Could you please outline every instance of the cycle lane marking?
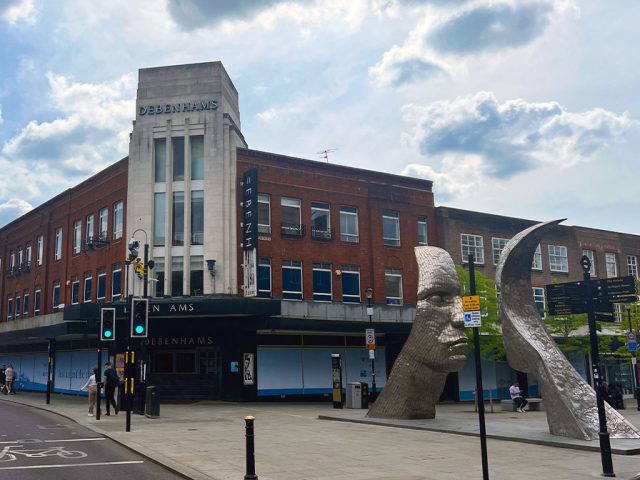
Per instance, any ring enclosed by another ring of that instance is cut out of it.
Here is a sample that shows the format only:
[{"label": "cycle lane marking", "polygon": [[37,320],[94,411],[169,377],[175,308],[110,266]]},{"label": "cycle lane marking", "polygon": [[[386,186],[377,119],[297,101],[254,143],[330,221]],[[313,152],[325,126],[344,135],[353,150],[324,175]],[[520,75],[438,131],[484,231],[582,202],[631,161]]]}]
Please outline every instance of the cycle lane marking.
[{"label": "cycle lane marking", "polygon": [[99,466],[121,465],[134,464],[141,464],[145,462],[141,460],[136,461],[126,461],[104,462],[85,463],[75,464],[59,464],[43,465],[23,466],[1,467],[0,466],[0,470],[9,470],[28,469],[61,468],[76,467]]},{"label": "cycle lane marking", "polygon": [[39,443],[47,443],[70,442],[95,441],[102,441],[107,439],[103,437],[88,437],[90,438],[68,439],[57,439],[59,440],[51,439],[44,440],[34,439],[21,440],[9,441],[0,441],[0,444],[6,444],[23,445]]}]

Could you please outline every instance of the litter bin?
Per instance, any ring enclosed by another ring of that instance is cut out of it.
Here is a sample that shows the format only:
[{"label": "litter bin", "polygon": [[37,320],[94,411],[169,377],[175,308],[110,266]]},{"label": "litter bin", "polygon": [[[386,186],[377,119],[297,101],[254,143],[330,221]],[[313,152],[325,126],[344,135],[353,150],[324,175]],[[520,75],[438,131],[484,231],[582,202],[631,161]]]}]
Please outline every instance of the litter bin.
[{"label": "litter bin", "polygon": [[362,408],[362,390],[360,381],[353,383],[347,383],[346,402],[346,408],[357,409]]},{"label": "litter bin", "polygon": [[369,408],[369,403],[370,399],[369,395],[368,384],[364,382],[361,382],[361,408],[365,409]]},{"label": "litter bin", "polygon": [[158,393],[156,387],[152,386],[148,386],[146,389],[146,396],[145,415],[150,418],[155,418],[159,417],[160,411],[160,405]]}]

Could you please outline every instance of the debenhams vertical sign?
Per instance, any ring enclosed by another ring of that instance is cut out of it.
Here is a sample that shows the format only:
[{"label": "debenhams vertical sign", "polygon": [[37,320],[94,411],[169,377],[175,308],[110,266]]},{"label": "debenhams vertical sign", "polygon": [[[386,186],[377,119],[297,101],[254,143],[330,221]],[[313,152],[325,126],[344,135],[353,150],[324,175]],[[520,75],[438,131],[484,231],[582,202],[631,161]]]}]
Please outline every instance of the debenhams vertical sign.
[{"label": "debenhams vertical sign", "polygon": [[170,104],[164,104],[140,106],[138,112],[139,116],[152,115],[169,114],[185,112],[191,112],[209,110],[215,110],[219,107],[217,101],[213,100],[203,100],[201,101],[185,102]]}]

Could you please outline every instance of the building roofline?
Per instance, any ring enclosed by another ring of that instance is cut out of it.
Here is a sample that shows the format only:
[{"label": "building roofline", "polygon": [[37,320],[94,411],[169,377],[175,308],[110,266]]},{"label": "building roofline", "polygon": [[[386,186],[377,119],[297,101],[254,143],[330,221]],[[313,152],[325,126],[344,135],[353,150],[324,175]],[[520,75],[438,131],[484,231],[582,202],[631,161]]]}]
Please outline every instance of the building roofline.
[{"label": "building roofline", "polygon": [[359,172],[364,173],[370,177],[376,177],[390,179],[395,179],[404,183],[411,182],[423,188],[426,186],[432,192],[433,181],[420,178],[388,173],[330,163],[279,154],[247,148],[242,148],[238,147],[238,151],[244,151],[249,155],[269,160],[278,161],[287,161],[293,163],[305,164],[315,168],[337,170],[347,172],[353,175]]}]

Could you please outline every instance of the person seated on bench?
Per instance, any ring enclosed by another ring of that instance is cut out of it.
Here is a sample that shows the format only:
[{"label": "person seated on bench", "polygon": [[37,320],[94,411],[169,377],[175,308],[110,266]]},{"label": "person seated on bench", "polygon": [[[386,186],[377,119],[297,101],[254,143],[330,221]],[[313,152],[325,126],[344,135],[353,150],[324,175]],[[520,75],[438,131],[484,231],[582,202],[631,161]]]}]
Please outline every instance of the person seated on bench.
[{"label": "person seated on bench", "polygon": [[522,396],[526,393],[519,388],[519,382],[515,381],[509,389],[510,395],[516,407],[517,411],[522,413],[524,412],[524,408],[529,402]]}]

